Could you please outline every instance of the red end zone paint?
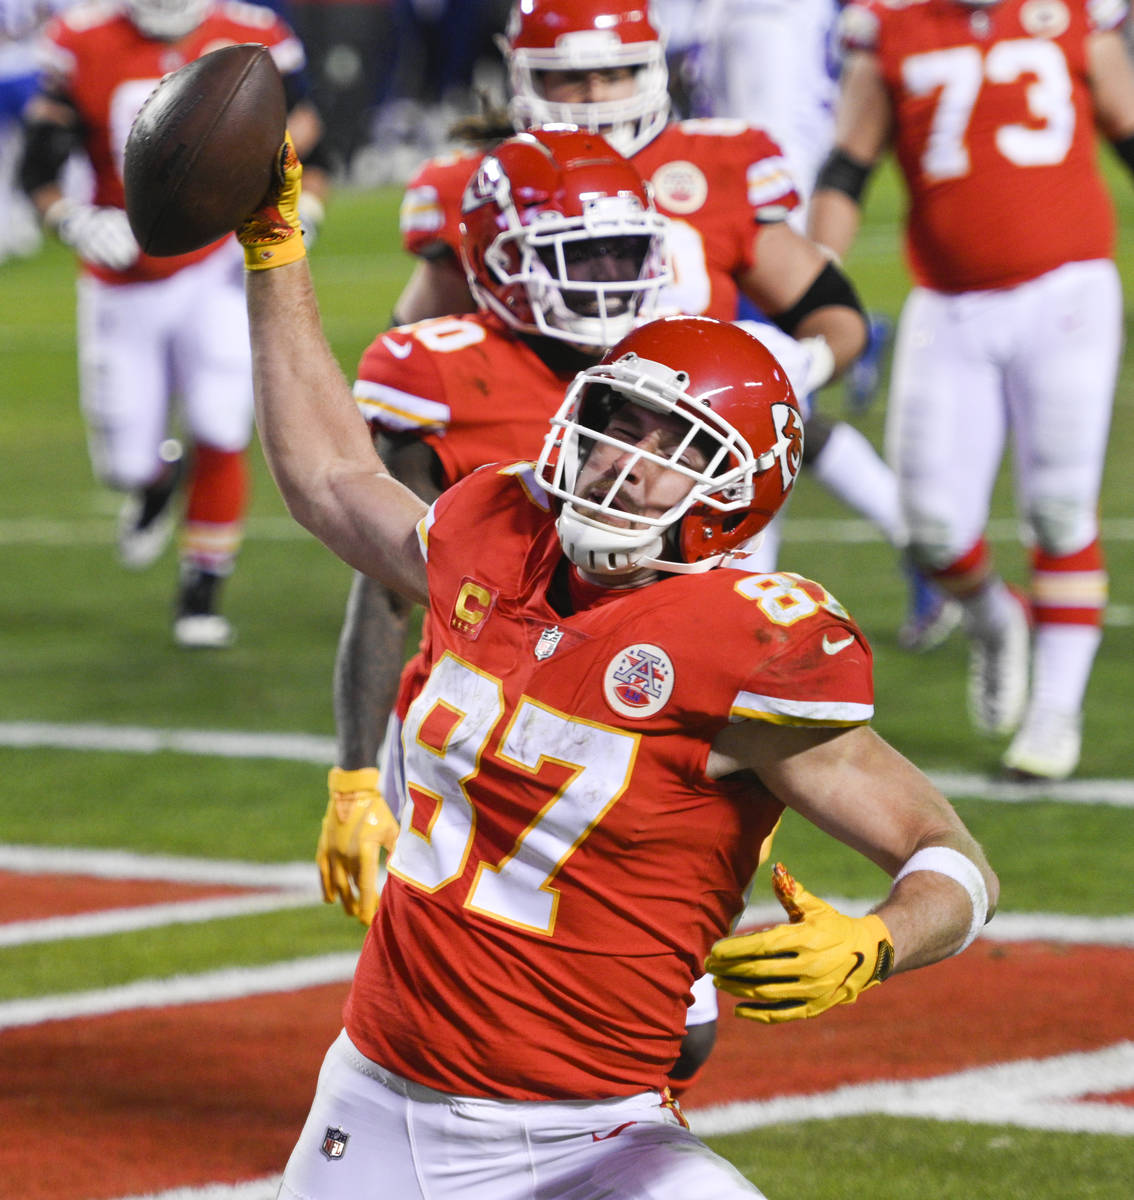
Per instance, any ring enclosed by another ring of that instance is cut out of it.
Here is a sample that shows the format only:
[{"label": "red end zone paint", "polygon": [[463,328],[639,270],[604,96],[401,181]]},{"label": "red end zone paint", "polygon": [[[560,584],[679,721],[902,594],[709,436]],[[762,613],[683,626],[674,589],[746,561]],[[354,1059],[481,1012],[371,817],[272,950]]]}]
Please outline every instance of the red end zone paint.
[{"label": "red end zone paint", "polygon": [[[93,1200],[216,1182],[249,1180],[281,1171],[306,1114],[323,1054],[337,1032],[346,985],[336,984],[293,993],[17,1028],[0,1034],[0,1170],[4,1193],[26,1200]],[[1097,1049],[1134,1036],[1129,1000],[1134,951],[1110,948],[977,942],[963,957],[889,981],[850,1006],[801,1023],[769,1028],[723,1015],[718,1046],[698,1082],[684,1097],[686,1108],[820,1090],[846,1083],[933,1076],[997,1062]]]},{"label": "red end zone paint", "polygon": [[252,893],[264,889],[215,884],[191,884],[158,880],[129,880],[77,875],[48,875],[0,871],[0,924],[183,901]]}]

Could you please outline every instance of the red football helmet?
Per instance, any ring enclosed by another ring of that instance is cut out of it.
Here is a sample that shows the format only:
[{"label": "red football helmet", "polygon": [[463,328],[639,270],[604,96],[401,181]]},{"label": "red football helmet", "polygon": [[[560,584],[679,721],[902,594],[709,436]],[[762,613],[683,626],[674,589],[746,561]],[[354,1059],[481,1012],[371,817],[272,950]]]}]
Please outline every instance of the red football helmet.
[{"label": "red football helmet", "polygon": [[653,314],[659,290],[671,279],[665,249],[666,218],[654,210],[649,192],[634,167],[597,135],[563,126],[532,130],[505,141],[482,160],[462,197],[461,249],[470,288],[481,307],[498,315],[512,328],[603,351]]},{"label": "red football helmet", "polygon": [[[577,565],[594,574],[621,575],[643,565],[679,574],[706,571],[761,532],[781,507],[792,489],[802,461],[803,423],[797,401],[784,368],[760,342],[737,326],[702,317],[668,317],[635,329],[598,364],[578,373],[553,421],[536,468],[540,483],[562,503],[557,528],[565,553]],[[631,505],[619,505],[620,488],[643,459],[687,476],[691,487],[682,500],[656,518],[639,515]],[[612,417],[627,403],[680,419],[671,448],[662,453],[607,433]],[[622,465],[603,495],[584,498],[575,493],[579,471],[592,447],[599,443],[618,449]],[[689,447],[696,447],[706,459],[703,467],[690,465]],[[630,528],[625,513],[634,513]]]},{"label": "red football helmet", "polygon": [[[500,47],[508,67],[512,118],[517,129],[552,123],[571,123],[601,134],[622,154],[633,155],[661,131],[669,116],[668,76],[662,35],[651,20],[647,0],[519,0],[512,8]],[[633,96],[615,101],[555,103],[545,99],[541,72],[602,70],[627,67],[634,69],[636,89]]]}]

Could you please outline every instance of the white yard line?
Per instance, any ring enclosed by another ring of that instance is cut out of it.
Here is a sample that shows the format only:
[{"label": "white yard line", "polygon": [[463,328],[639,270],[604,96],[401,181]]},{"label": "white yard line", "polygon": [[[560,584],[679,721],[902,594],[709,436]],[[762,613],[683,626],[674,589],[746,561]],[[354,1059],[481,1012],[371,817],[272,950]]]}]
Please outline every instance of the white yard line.
[{"label": "white yard line", "polygon": [[[248,759],[263,758],[315,763],[325,766],[336,759],[335,739],[304,733],[265,733],[212,730],[173,729],[81,723],[28,722],[0,722],[0,747],[141,753],[172,752],[203,756]],[[928,770],[929,777],[949,796],[1017,803],[1036,800],[1134,807],[1134,779],[1077,779],[1040,785],[1004,783],[979,774],[947,770]]]},{"label": "white yard line", "polygon": [[0,845],[0,871],[28,874],[74,875],[106,879],[156,881],[199,885],[218,884],[261,889],[254,894],[185,900],[107,909],[64,916],[0,923],[0,948],[80,938],[97,937],[177,924],[189,924],[319,905],[323,899],[314,862],[272,864],[140,854],[114,850],[92,850],[70,847]]},{"label": "white yard line", "polygon": [[282,1176],[276,1175],[235,1185],[229,1184],[216,1184],[199,1187],[178,1188],[158,1193],[141,1194],[131,1197],[124,1197],[120,1200],[275,1200]]},{"label": "white yard line", "polygon": [[317,887],[300,892],[273,891],[245,896],[223,897],[104,910],[73,915],[0,924],[0,948],[57,941],[106,936],[173,925],[201,923],[224,919],[262,914],[322,904],[322,895]]},{"label": "white yard line", "polygon": [[199,858],[84,848],[0,844],[0,870],[32,874],[72,874],[111,879],[148,880],[201,885],[216,884],[246,887],[304,890],[314,886],[314,862],[267,863]]},{"label": "white yard line", "polygon": [[19,722],[0,722],[0,746],[35,749],[48,748],[55,749],[149,754],[171,752],[212,757],[237,758],[261,758],[331,764],[336,758],[336,744],[333,738],[301,733],[265,733],[213,730],[171,729],[91,723]]},{"label": "white yard line", "polygon": [[324,984],[349,981],[353,975],[358,952],[342,952],[255,967],[241,967],[167,978],[141,980],[117,987],[36,997],[0,1002],[0,1030],[37,1025],[48,1022],[102,1016],[131,1011],[232,1000],[258,995],[292,991]]},{"label": "white yard line", "polygon": [[1134,1042],[1122,1042],[1096,1051],[1004,1063],[924,1080],[881,1082],[842,1086],[826,1092],[728,1104],[688,1112],[692,1128],[700,1137],[736,1133],[774,1124],[872,1114],[1019,1127],[1052,1131],[1134,1135],[1134,1106],[1078,1100],[1084,1095],[1102,1095],[1134,1089]]}]

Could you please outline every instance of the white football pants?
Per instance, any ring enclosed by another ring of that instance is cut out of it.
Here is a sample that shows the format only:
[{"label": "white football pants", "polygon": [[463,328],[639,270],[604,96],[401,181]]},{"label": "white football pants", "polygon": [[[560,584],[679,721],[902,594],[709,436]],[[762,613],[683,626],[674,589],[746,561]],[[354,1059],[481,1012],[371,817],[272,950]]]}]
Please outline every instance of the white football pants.
[{"label": "white football pants", "polygon": [[1121,282],[1115,265],[1109,259],[1068,264],[1015,288],[950,295],[916,287],[906,300],[898,327],[887,418],[886,451],[898,474],[902,508],[911,541],[930,565],[943,568],[968,551],[985,531],[993,488],[1009,433],[1012,437],[1017,503],[1022,517],[1041,548],[1057,555],[1077,552],[1097,536],[1097,505],[1123,337]]},{"label": "white football pants", "polygon": [[763,1195],[686,1128],[654,1092],[604,1101],[552,1102],[496,1101],[447,1095],[400,1078],[360,1055],[343,1033],[327,1053],[311,1110],[283,1177],[280,1200],[676,1200],[752,1200]]},{"label": "white football pants", "polygon": [[162,466],[158,448],[170,434],[174,397],[178,397],[180,418],[189,439],[227,451],[242,451],[251,439],[253,412],[251,361],[241,250],[235,240],[165,280],[111,285],[85,275],[78,282],[78,337],[81,405],[87,425],[90,456],[97,478],[110,486],[129,491],[152,482]]}]

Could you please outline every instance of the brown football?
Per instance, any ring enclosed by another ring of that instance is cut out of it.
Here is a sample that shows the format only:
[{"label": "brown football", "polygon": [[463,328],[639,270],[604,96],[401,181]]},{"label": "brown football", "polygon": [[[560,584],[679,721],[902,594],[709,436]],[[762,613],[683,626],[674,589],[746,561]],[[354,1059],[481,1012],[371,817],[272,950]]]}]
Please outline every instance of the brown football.
[{"label": "brown football", "polygon": [[276,156],[285,136],[286,104],[282,79],[266,47],[251,43],[219,48],[165,76],[140,109],[129,134],[123,159],[126,209],[132,231],[145,253],[162,257],[186,253],[213,242],[238,227],[259,204],[270,184]]}]

